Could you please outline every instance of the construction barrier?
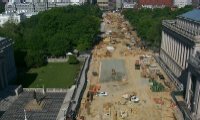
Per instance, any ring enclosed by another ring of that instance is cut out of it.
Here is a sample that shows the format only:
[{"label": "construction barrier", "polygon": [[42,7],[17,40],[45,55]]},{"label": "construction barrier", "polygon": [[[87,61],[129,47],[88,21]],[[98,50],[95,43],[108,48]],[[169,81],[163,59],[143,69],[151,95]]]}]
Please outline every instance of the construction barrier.
[{"label": "construction barrier", "polygon": [[[90,62],[92,57],[90,53],[89,56],[87,56],[85,60],[82,68],[78,78],[75,85],[76,85],[76,87],[74,91],[72,96],[71,101],[67,109],[66,116],[65,116],[67,120],[75,120],[77,115],[77,113],[80,107],[81,100],[82,98],[87,85],[87,73],[89,69]],[[83,76],[84,78],[84,79],[82,82],[81,80]],[[77,98],[78,96],[78,100]]]}]

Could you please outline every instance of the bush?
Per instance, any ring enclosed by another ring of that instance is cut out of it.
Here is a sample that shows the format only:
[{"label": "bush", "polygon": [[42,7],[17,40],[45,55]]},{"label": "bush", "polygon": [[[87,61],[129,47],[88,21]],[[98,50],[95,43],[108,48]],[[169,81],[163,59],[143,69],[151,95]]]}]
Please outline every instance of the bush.
[{"label": "bush", "polygon": [[79,62],[79,61],[74,55],[70,55],[68,61],[69,64],[78,64]]},{"label": "bush", "polygon": [[150,80],[148,81],[153,82],[153,86],[152,84],[151,89],[153,92],[159,92],[164,91],[165,88],[164,87],[162,84],[154,80]]},{"label": "bush", "polygon": [[42,52],[38,51],[28,51],[26,57],[25,56],[26,65],[28,68],[33,67],[39,67],[45,64],[46,62],[44,58],[44,54]]}]

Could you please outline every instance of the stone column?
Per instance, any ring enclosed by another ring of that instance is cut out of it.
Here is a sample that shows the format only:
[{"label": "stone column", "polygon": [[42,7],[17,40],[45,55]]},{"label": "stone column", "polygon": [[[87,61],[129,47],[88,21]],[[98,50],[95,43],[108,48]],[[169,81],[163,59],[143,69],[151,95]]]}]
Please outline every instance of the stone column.
[{"label": "stone column", "polygon": [[165,46],[165,52],[167,52],[167,34],[165,32],[164,34],[165,38],[164,36]]},{"label": "stone column", "polygon": [[191,82],[192,82],[191,79],[191,72],[189,70],[187,78],[187,82],[186,91],[185,100],[188,106],[190,103],[190,96]]},{"label": "stone column", "polygon": [[[190,50],[189,46],[188,48],[187,46],[187,57],[186,55],[187,60],[189,60]],[[186,69],[188,66],[188,62],[186,62]]]},{"label": "stone column", "polygon": [[167,37],[165,31],[164,33],[164,49],[166,53],[167,49],[167,38],[166,40]]},{"label": "stone column", "polygon": [[161,42],[161,47],[159,47],[163,49],[163,41],[164,43],[163,38],[163,33],[162,31]]},{"label": "stone column", "polygon": [[169,44],[168,39],[168,35],[166,33],[166,51],[169,55]]},{"label": "stone column", "polygon": [[176,40],[174,38],[175,44],[175,60],[177,64],[178,58],[178,44]]},{"label": "stone column", "polygon": [[173,48],[174,58],[175,62],[176,60],[176,43],[174,38],[173,37],[173,41],[174,45],[173,43],[174,49]]},{"label": "stone column", "polygon": [[170,40],[170,36],[168,34],[168,49],[169,53],[168,51],[169,56],[171,56],[171,47]]},{"label": "stone column", "polygon": [[181,44],[178,40],[178,62],[176,62],[180,65],[181,52]]},{"label": "stone column", "polygon": [[180,48],[179,61],[179,65],[182,66],[182,52],[183,54],[182,44],[180,42]]},{"label": "stone column", "polygon": [[172,57],[173,53],[173,47],[172,40],[171,36],[169,36],[170,46],[170,55],[173,60],[173,55]]},{"label": "stone column", "polygon": [[162,30],[162,46],[161,46],[164,51],[165,49],[165,43],[164,36],[164,32]]},{"label": "stone column", "polygon": [[183,66],[184,70],[186,67],[186,63],[187,57],[186,59],[187,55],[186,57],[187,51],[187,49],[185,45],[184,48],[184,55],[183,59],[184,57],[183,63],[184,61]]},{"label": "stone column", "polygon": [[181,65],[183,68],[184,56],[184,45],[182,43],[181,50],[182,48],[181,59]]},{"label": "stone column", "polygon": [[172,45],[172,56],[173,60],[175,59],[174,56],[175,52],[174,48],[175,50],[174,45],[174,41],[173,37],[171,37]]},{"label": "stone column", "polygon": [[171,45],[170,40],[170,36],[168,34],[168,44],[169,52],[168,53],[170,57],[171,55]]},{"label": "stone column", "polygon": [[161,44],[161,48],[164,49],[164,32],[162,30],[162,39]]},{"label": "stone column", "polygon": [[173,39],[173,56],[175,62],[176,60],[176,43],[174,37]]},{"label": "stone column", "polygon": [[184,46],[185,45],[181,44],[182,53],[181,54],[181,65],[183,68],[184,56]]}]

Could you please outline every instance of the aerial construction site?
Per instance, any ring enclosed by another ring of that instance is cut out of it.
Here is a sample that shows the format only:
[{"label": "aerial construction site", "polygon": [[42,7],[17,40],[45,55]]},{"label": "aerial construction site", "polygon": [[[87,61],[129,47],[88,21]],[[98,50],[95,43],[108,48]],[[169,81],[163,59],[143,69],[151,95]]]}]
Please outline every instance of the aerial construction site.
[{"label": "aerial construction site", "polygon": [[88,82],[80,107],[78,114],[78,119],[83,120],[143,120],[177,120],[181,119],[181,115],[179,110],[172,98],[170,94],[175,88],[171,83],[169,79],[156,62],[152,51],[146,50],[140,39],[137,35],[136,31],[134,31],[130,24],[126,21],[120,13],[107,12],[103,14],[103,20],[102,24],[101,29],[104,33],[102,36],[102,41],[96,45],[92,52],[92,58],[89,69],[88,74]]}]

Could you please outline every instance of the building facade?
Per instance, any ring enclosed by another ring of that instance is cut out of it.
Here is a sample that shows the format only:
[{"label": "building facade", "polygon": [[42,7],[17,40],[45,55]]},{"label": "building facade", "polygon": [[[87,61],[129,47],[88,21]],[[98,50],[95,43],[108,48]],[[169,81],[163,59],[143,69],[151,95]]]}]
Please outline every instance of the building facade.
[{"label": "building facade", "polygon": [[[9,2],[5,4],[5,13],[0,15],[0,25],[2,26],[5,22],[10,21],[16,23],[18,23],[25,19],[25,18],[29,18],[34,15],[38,14],[39,12],[51,9],[55,7],[62,7],[70,5],[80,5],[86,2],[85,0],[9,0]],[[102,4],[104,4],[103,2]]]},{"label": "building facade", "polygon": [[97,0],[97,4],[100,8],[102,10],[119,10],[125,7],[128,8],[133,8],[131,7],[135,5],[133,2],[133,0]]},{"label": "building facade", "polygon": [[173,5],[178,7],[179,8],[185,7],[187,5],[191,5],[192,4],[192,0],[174,0],[174,4]]},{"label": "building facade", "polygon": [[149,8],[162,8],[167,6],[170,7],[173,5],[173,0],[138,0],[138,4],[140,7]]},{"label": "building facade", "polygon": [[123,6],[124,9],[129,8],[135,8],[136,4],[137,3],[129,3],[125,2],[124,1]]},{"label": "building facade", "polygon": [[122,7],[123,0],[116,0],[116,9],[121,9]]},{"label": "building facade", "polygon": [[126,8],[124,9],[129,8],[136,8],[137,6],[137,1],[135,0],[123,0],[123,8]]},{"label": "building facade", "polygon": [[109,10],[109,0],[97,0],[97,4],[101,10]]},{"label": "building facade", "polygon": [[24,20],[25,19],[25,15],[23,14],[16,14],[12,13],[14,14],[0,14],[0,26],[4,26],[2,25],[5,24],[7,22],[11,22],[17,24]]},{"label": "building facade", "polygon": [[189,61],[189,63],[188,70],[189,68],[188,77],[186,91],[185,99],[187,107],[190,112],[190,116],[194,119],[200,119],[200,51],[197,51],[196,53],[191,56],[190,55]]},{"label": "building facade", "polygon": [[61,7],[66,6],[71,4],[75,4],[76,3],[72,3],[69,1],[65,3],[52,3],[46,2],[30,3],[7,3],[5,6],[5,12],[6,14],[15,13],[19,13],[17,14],[23,13],[27,14],[28,13],[36,13],[50,9],[56,7]]},{"label": "building facade", "polygon": [[0,37],[0,89],[2,89],[6,87],[7,87],[8,83],[13,81],[14,79],[15,81],[16,75],[16,70],[14,58],[13,49],[12,47],[13,43],[10,39]]},{"label": "building facade", "polygon": [[199,9],[195,9],[191,11],[183,14],[179,16],[177,16],[177,19],[173,20],[163,20],[162,25],[163,27],[162,32],[162,36],[160,52],[159,58],[160,60],[160,64],[175,84],[180,90],[184,90],[186,88],[187,80],[188,66],[188,62],[189,56],[193,55],[197,50],[200,50],[200,11]]},{"label": "building facade", "polygon": [[86,2],[85,0],[28,0],[24,1],[26,0],[20,1],[14,0],[10,0],[7,4],[6,2],[5,9],[5,13],[7,14],[14,13],[18,13],[18,14],[22,13],[29,14],[29,15],[33,13],[33,14],[50,9],[56,7],[63,7],[69,5],[80,5]]},{"label": "building facade", "polygon": [[198,6],[200,5],[200,0],[192,0],[192,4]]}]

